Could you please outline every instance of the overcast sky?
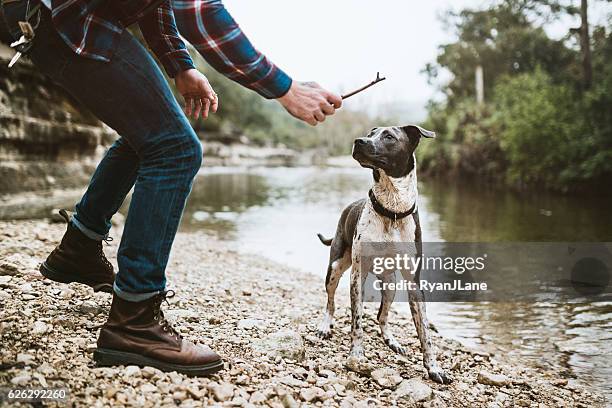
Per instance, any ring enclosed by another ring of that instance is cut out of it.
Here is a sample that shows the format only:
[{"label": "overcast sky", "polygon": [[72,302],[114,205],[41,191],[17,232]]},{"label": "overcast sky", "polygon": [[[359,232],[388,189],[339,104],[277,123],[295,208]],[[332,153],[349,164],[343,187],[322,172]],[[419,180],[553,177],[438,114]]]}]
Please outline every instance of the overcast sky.
[{"label": "overcast sky", "polygon": [[[347,101],[347,107],[366,108],[375,113],[388,103],[404,106],[406,110],[414,110],[415,117],[422,117],[422,107],[435,93],[435,88],[428,85],[425,75],[420,73],[426,63],[434,60],[437,54],[438,46],[453,39],[452,33],[445,32],[438,18],[441,13],[450,8],[457,10],[466,6],[477,6],[489,4],[487,0],[436,0],[418,1],[396,0],[311,0],[307,1],[263,0],[252,1],[238,0],[224,0],[225,5],[256,46],[273,61],[297,80],[313,80],[339,93],[359,87],[374,79],[377,70],[389,78],[369,91]],[[592,14],[593,20],[602,19],[603,8],[599,7]],[[565,28],[561,26],[556,32],[564,32]]]}]

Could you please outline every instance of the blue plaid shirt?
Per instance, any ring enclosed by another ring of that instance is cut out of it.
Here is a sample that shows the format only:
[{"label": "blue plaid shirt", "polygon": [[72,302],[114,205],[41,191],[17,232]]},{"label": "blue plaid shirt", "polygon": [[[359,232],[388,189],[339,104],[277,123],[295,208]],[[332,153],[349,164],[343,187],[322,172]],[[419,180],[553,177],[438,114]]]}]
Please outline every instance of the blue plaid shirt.
[{"label": "blue plaid shirt", "polygon": [[225,8],[221,0],[172,0],[172,5],[178,28],[182,36],[193,45],[212,67],[227,77],[257,92],[267,98],[277,98],[284,95],[290,88],[292,80],[287,74],[270,61],[254,47],[235,21]]},{"label": "blue plaid shirt", "polygon": [[177,73],[195,67],[184,43],[179,36],[176,26],[170,0],[161,1],[157,0],[125,0],[117,1],[95,0],[51,0],[51,10],[53,22],[58,32],[69,46],[79,55],[101,61],[109,61],[124,29],[131,24],[138,22],[144,38],[163,65],[170,77],[174,77]]}]

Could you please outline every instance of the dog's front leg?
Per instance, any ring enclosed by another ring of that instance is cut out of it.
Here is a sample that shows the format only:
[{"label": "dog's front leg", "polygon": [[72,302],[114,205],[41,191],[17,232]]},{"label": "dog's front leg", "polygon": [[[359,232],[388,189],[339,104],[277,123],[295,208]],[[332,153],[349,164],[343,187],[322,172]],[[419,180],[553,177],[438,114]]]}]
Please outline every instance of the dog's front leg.
[{"label": "dog's front leg", "polygon": [[364,356],[363,343],[363,279],[360,260],[358,256],[353,258],[353,263],[351,271],[350,291],[351,309],[351,314],[352,318],[351,323],[351,347],[350,356],[360,358]]},{"label": "dog's front leg", "polygon": [[438,364],[434,347],[429,329],[429,323],[426,314],[426,304],[424,300],[422,291],[418,290],[409,290],[409,303],[413,319],[417,333],[420,342],[423,355],[423,363],[428,372],[430,379],[442,384],[449,384],[452,380],[446,374]]}]

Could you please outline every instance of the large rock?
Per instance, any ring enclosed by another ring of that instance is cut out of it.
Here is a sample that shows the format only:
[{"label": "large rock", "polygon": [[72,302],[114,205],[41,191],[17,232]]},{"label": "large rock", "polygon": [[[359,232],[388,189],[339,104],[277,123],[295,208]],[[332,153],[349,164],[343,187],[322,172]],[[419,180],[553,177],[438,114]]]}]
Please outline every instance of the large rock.
[{"label": "large rock", "polygon": [[411,379],[402,381],[398,387],[394,394],[395,399],[399,400],[406,399],[415,402],[420,402],[427,401],[433,398],[433,391],[430,386],[425,383],[421,380],[417,378],[413,378]]},{"label": "large rock", "polygon": [[305,357],[305,346],[302,336],[297,332],[290,330],[284,330],[272,334],[262,339],[256,341],[251,345],[254,351],[270,356],[279,357],[296,361],[303,361]]}]

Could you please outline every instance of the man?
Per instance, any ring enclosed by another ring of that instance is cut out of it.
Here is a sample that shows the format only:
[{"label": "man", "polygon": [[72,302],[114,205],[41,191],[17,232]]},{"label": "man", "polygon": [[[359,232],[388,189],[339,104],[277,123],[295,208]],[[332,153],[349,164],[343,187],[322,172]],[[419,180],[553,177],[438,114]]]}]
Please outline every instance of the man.
[{"label": "man", "polygon": [[[202,148],[185,115],[177,103],[155,62],[141,44],[124,28],[133,23],[138,23],[145,39],[186,100],[188,113],[207,116],[208,110],[217,111],[218,99],[205,77],[196,71],[176,28],[173,11],[169,1],[137,0],[108,1],[88,0],[47,0],[39,12],[31,13],[38,0],[3,0],[2,7],[7,27],[15,41],[22,35],[18,24],[32,14],[30,21],[36,33],[29,55],[35,66],[62,86],[103,121],[118,132],[120,139],[110,148],[96,170],[84,195],[78,204],[60,244],[40,267],[44,276],[60,282],[81,282],[98,289],[112,288],[113,299],[108,320],[101,330],[94,358],[101,364],[131,364],[155,366],[163,370],[202,375],[219,370],[223,366],[220,357],[210,349],[184,341],[165,320],[159,306],[169,295],[165,288],[165,270],[169,254],[193,179],[201,165]],[[333,113],[330,105],[340,106],[339,98],[319,88],[313,88],[284,79],[285,90],[279,85],[269,97],[278,97],[290,113],[313,124],[324,119],[323,113]],[[102,241],[107,240],[111,219],[133,186],[134,190],[118,254],[119,271],[116,276],[102,249]],[[247,70],[242,78],[257,78]]]}]

